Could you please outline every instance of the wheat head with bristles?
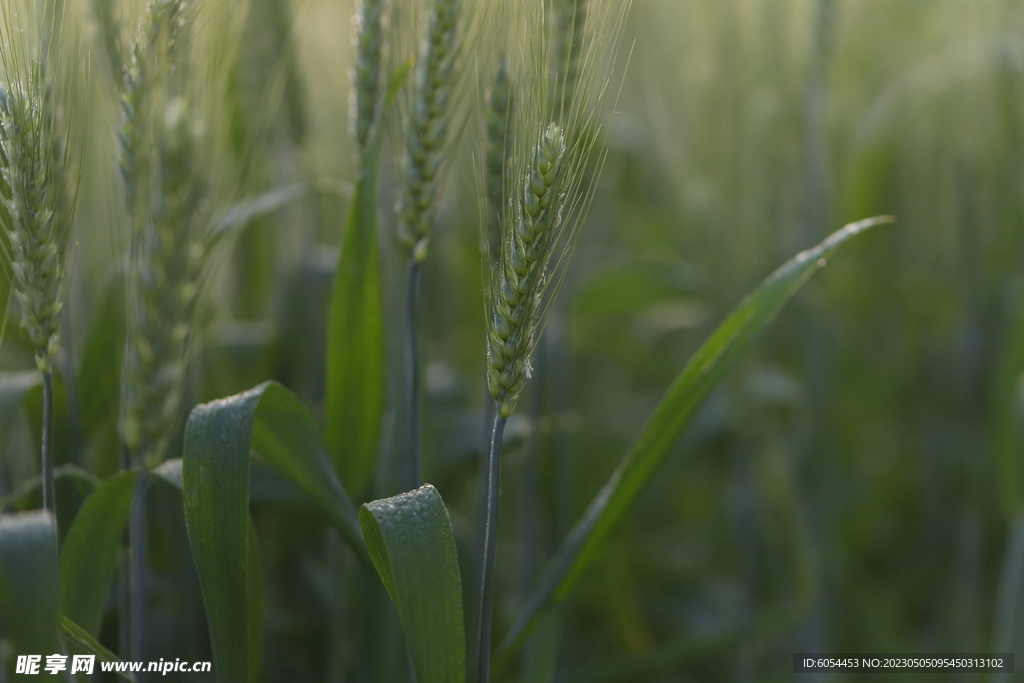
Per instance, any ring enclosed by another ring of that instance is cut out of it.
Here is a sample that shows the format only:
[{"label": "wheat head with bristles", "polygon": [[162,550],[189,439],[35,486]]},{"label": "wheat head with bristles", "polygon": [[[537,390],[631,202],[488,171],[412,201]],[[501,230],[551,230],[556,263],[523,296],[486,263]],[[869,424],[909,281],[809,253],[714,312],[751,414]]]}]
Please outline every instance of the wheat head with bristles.
[{"label": "wheat head with bristles", "polygon": [[353,86],[350,97],[350,118],[353,134],[356,139],[362,163],[371,130],[376,121],[380,106],[382,67],[383,58],[384,0],[362,0],[355,21],[356,26],[355,43],[356,53],[352,73]]},{"label": "wheat head with bristles", "polygon": [[131,295],[129,342],[126,354],[126,376],[124,399],[123,434],[131,452],[139,454],[149,467],[157,463],[165,456],[180,405],[191,337],[193,317],[204,264],[208,255],[206,245],[195,237],[205,198],[203,170],[197,162],[197,147],[200,143],[198,124],[191,118],[186,101],[177,98],[167,104],[159,143],[160,155],[158,175],[160,192],[154,200],[150,222],[133,237],[129,290]]},{"label": "wheat head with bristles", "polygon": [[196,22],[194,3],[179,0],[155,0],[148,5],[145,20],[133,45],[123,96],[122,157],[126,205],[131,225],[128,279],[128,335],[124,365],[121,431],[127,449],[140,463],[151,467],[165,458],[178,418],[195,326],[194,315],[210,252],[210,243],[203,238],[211,219],[210,190],[215,181],[210,150],[214,145],[196,86],[204,81],[195,66],[200,60],[191,54]]},{"label": "wheat head with bristles", "polygon": [[[120,169],[125,191],[125,203],[133,222],[133,228],[137,228],[136,219],[145,214],[146,207],[137,205],[141,185],[145,184],[145,177],[154,171],[151,160],[147,158],[153,145],[152,130],[154,120],[158,118],[158,105],[154,100],[159,97],[183,42],[187,36],[190,23],[190,6],[183,0],[154,0],[147,5],[145,17],[131,42],[127,58],[115,60],[123,67],[120,76],[120,103],[122,123],[117,135],[121,153]],[[106,26],[104,32],[116,35],[114,26]]]},{"label": "wheat head with bristles", "polygon": [[493,295],[492,314],[489,342],[488,387],[493,397],[501,402],[501,416],[508,418],[530,372],[530,351],[534,343],[535,323],[554,234],[560,220],[562,172],[565,142],[561,128],[552,122],[544,132],[537,146],[524,188],[520,214],[503,250],[498,285]]},{"label": "wheat head with bristles", "polygon": [[[71,73],[62,62],[66,47],[46,36],[58,27],[51,7],[12,2],[0,9],[0,75],[6,84],[0,93],[0,182],[0,223],[5,234],[0,246],[22,314],[21,324],[34,348],[37,368],[48,374],[59,345],[60,320],[66,292],[65,273],[66,246],[74,207],[74,194],[69,192],[76,168],[71,155],[74,146],[67,143],[70,130],[59,120],[73,98],[74,84],[63,82]],[[74,47],[74,36],[67,35],[67,45]]]},{"label": "wheat head with bristles", "polygon": [[427,31],[418,60],[412,101],[405,128],[405,143],[401,166],[402,178],[397,210],[399,235],[412,260],[421,261],[426,257],[430,233],[435,214],[442,167],[446,160],[445,148],[452,119],[450,108],[455,86],[455,66],[460,46],[459,23],[463,0],[432,0]]},{"label": "wheat head with bristles", "polygon": [[[487,385],[502,418],[510,417],[531,370],[533,353],[585,219],[606,154],[602,144],[608,129],[603,120],[617,54],[616,45],[629,3],[616,4],[610,0],[590,0],[585,22],[579,9],[584,0],[578,0],[570,23],[553,17],[541,7],[521,10],[519,24],[505,24],[509,42],[529,46],[524,50],[507,49],[510,96],[516,106],[508,113],[502,158],[507,169],[503,180],[498,249],[494,249],[490,219],[497,155],[491,133],[494,118],[490,115],[485,146],[482,250],[484,254],[488,332]],[[566,52],[578,52],[571,91],[564,87]],[[556,22],[552,31],[546,28],[549,21]]]}]

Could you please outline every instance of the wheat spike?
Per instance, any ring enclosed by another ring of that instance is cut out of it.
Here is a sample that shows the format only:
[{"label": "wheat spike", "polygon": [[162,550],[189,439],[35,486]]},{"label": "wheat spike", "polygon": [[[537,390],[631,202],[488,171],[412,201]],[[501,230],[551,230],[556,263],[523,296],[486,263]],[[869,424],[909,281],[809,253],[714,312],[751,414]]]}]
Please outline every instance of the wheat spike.
[{"label": "wheat spike", "polygon": [[187,41],[192,18],[191,5],[179,0],[156,0],[148,6],[145,25],[131,51],[131,59],[124,78],[121,170],[125,183],[125,202],[131,226],[128,291],[129,333],[125,359],[121,429],[128,451],[148,467],[165,458],[178,415],[188,362],[192,321],[208,246],[198,237],[205,217],[206,189],[211,178],[202,154],[204,129],[189,98],[169,96],[175,85],[169,75],[187,66],[181,52]]},{"label": "wheat spike", "polygon": [[121,105],[122,122],[118,137],[121,151],[120,170],[125,189],[125,203],[136,227],[135,219],[145,214],[145,208],[138,206],[140,186],[144,184],[146,175],[153,172],[152,160],[147,159],[152,143],[150,127],[157,107],[153,100],[161,95],[161,87],[170,72],[174,57],[187,33],[188,23],[187,3],[182,0],[155,0],[147,6],[146,20],[140,35],[131,44],[129,60],[123,62]]},{"label": "wheat spike", "polygon": [[353,122],[353,130],[361,155],[365,155],[366,144],[379,107],[382,57],[384,4],[383,0],[363,0],[356,18],[357,27],[356,56],[352,72],[353,89],[350,98],[351,111],[350,118]]},{"label": "wheat spike", "polygon": [[6,91],[0,113],[0,144],[3,154],[0,170],[6,189],[2,200],[9,219],[7,228],[15,295],[22,309],[22,324],[35,350],[37,367],[47,373],[58,346],[60,317],[63,306],[62,288],[64,272],[63,248],[65,240],[56,217],[57,202],[61,194],[58,190],[51,144],[48,138],[55,133],[40,98],[39,88],[32,83],[26,88],[14,85]]},{"label": "wheat spike", "polygon": [[458,50],[458,20],[461,7],[461,0],[434,0],[431,7],[427,35],[419,58],[412,106],[405,132],[405,148],[402,160],[403,179],[398,203],[399,235],[413,260],[422,261],[426,257],[430,232],[435,215],[441,167],[445,160],[444,149],[451,117],[450,107],[454,85],[454,68]]},{"label": "wheat spike", "polygon": [[205,183],[196,158],[196,147],[200,143],[197,123],[190,118],[187,102],[176,98],[167,105],[159,142],[158,187],[149,224],[133,236],[130,290],[132,305],[129,341],[126,357],[125,407],[122,427],[127,446],[151,467],[164,458],[178,413],[186,371],[192,319],[207,251],[203,243],[195,239],[195,228],[204,198]]},{"label": "wheat spike", "polygon": [[492,395],[500,404],[501,417],[506,418],[511,415],[529,372],[533,340],[539,322],[537,312],[545,285],[546,269],[560,216],[561,200],[560,184],[565,143],[561,128],[552,123],[544,132],[536,150],[524,189],[517,225],[502,248],[499,283],[492,306],[488,356],[488,386]]}]

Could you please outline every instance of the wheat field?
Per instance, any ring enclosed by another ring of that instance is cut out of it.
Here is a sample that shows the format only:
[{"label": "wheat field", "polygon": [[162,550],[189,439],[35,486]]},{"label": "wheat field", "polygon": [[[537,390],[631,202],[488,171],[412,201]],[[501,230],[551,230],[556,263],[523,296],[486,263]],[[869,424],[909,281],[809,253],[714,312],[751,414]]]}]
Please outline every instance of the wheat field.
[{"label": "wheat field", "polygon": [[[0,683],[61,675],[67,680],[378,683],[681,683],[685,681],[905,680],[903,671],[794,674],[795,653],[1012,654],[1024,637],[1024,9],[1012,0],[242,0],[0,0]],[[936,671],[929,681],[1011,681],[1005,672]],[[96,671],[71,671],[74,656],[95,657]],[[47,674],[47,656],[68,666]]]}]

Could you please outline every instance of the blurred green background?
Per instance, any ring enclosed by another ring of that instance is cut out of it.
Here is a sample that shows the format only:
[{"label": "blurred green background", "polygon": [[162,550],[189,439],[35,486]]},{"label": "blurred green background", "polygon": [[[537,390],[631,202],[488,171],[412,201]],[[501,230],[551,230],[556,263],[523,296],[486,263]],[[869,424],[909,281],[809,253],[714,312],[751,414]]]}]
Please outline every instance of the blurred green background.
[{"label": "blurred green background", "polygon": [[[558,656],[555,680],[576,683],[792,680],[792,652],[1024,652],[1024,461],[1024,3],[1006,0],[634,0],[622,44],[623,90],[610,125],[608,163],[520,409],[508,427],[501,518],[496,636],[500,637],[551,552],[611,472],[666,387],[701,341],[749,289],[780,263],[849,221],[884,213],[899,218],[849,245],[807,285],[721,386],[560,616],[560,639],[541,631],[529,652]],[[209,282],[188,394],[189,406],[278,378],[321,412],[325,308],[347,202],[327,196],[297,204],[249,228]],[[250,193],[320,176],[352,181],[354,156],[347,125],[352,4],[339,0],[252,0],[226,104],[240,186]],[[469,119],[462,162],[452,171],[424,280],[425,478],[438,487],[451,511],[469,593],[484,439],[484,326],[477,191],[470,160],[480,137]],[[257,470],[252,491],[267,588],[262,680],[402,680],[402,659],[355,619],[366,584],[335,595],[327,573],[339,543],[284,482]],[[117,374],[118,329],[105,349],[89,347],[106,306],[116,307],[126,237],[119,209],[113,88],[88,3],[72,1],[92,39],[88,146],[72,248],[74,278],[67,310],[64,368],[96,362],[95,375]],[[155,490],[151,512],[154,598],[153,657],[203,658],[210,648],[178,499]],[[402,382],[401,252],[393,231],[394,168],[386,162],[381,191],[381,241],[392,357],[389,395],[397,396]],[[89,406],[85,393],[64,405],[61,457],[104,477],[117,467],[115,426],[84,443],[74,433],[74,416]],[[20,421],[0,428],[9,455],[0,466],[0,495],[33,474],[39,403],[30,398]],[[12,313],[0,369],[30,370],[33,362]],[[401,444],[402,401],[390,400],[385,447]],[[905,680],[900,675],[803,675],[799,680]],[[963,673],[930,675],[930,680],[997,680]],[[117,642],[111,614],[103,640]],[[385,458],[377,482],[394,478]]]}]

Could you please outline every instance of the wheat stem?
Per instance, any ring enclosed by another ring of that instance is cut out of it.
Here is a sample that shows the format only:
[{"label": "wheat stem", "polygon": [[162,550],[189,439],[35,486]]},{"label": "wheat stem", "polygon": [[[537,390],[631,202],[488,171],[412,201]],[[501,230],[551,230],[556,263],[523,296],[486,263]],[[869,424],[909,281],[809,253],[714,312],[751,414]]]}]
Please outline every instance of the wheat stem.
[{"label": "wheat stem", "polygon": [[422,402],[421,397],[421,382],[418,343],[417,339],[419,286],[422,269],[422,261],[412,260],[408,263],[406,287],[406,313],[407,323],[406,346],[407,374],[406,399],[407,403],[407,428],[405,452],[401,462],[401,487],[403,491],[410,491],[422,485],[421,447],[420,441]]},{"label": "wheat stem", "polygon": [[198,276],[206,252],[189,236],[205,182],[193,176],[199,167],[194,157],[193,123],[183,99],[167,101],[165,90],[177,52],[185,44],[191,19],[190,5],[184,0],[151,0],[142,34],[135,41],[123,75],[120,171],[124,182],[125,204],[130,223],[128,298],[129,335],[126,343],[121,425],[125,465],[134,464],[141,469],[129,517],[127,584],[128,604],[119,616],[129,625],[127,648],[132,659],[143,660],[148,630],[148,605],[146,551],[146,468],[157,465],[166,455],[182,395],[189,336],[188,325],[198,286]]},{"label": "wheat stem", "polygon": [[[132,599],[130,578],[132,574],[131,551],[132,546],[131,541],[130,530],[126,529],[122,534],[122,554],[120,558],[118,569],[117,588],[118,644],[118,651],[123,657],[127,657],[131,646],[131,623]],[[119,462],[120,470],[127,470],[131,465],[131,457],[126,446],[122,442],[119,454]]]},{"label": "wheat stem", "polygon": [[484,531],[479,614],[478,623],[479,642],[478,649],[478,674],[477,683],[489,683],[491,638],[493,614],[498,505],[498,499],[500,492],[500,465],[502,441],[506,420],[501,414],[500,406],[496,405],[490,445],[487,470],[486,513]]},{"label": "wheat stem", "polygon": [[[0,87],[0,202],[5,214],[0,220],[6,239],[0,240],[0,252],[9,263],[14,294],[21,307],[22,325],[34,350],[36,366],[43,375],[43,421],[41,439],[42,506],[53,513],[56,525],[56,503],[53,468],[53,361],[59,347],[59,333],[64,301],[65,247],[71,211],[58,216],[66,208],[62,191],[68,159],[61,149],[62,143],[57,124],[58,101],[54,95],[53,84],[41,58],[30,67],[23,59],[31,60],[31,49],[12,37],[12,33],[28,29],[7,24],[0,33],[0,63],[12,81],[7,88]],[[0,14],[5,21],[12,21],[7,9]],[[48,37],[45,31],[42,39],[43,51]]]},{"label": "wheat stem", "polygon": [[138,476],[129,522],[130,550],[129,557],[130,627],[129,650],[131,659],[138,661],[145,659],[146,638],[148,630],[148,602],[146,560],[147,547],[146,540],[146,523],[147,479],[145,470],[141,470]]},{"label": "wheat stem", "polygon": [[54,512],[54,521],[56,525],[56,507],[52,436],[53,438],[53,381],[52,372],[48,370],[43,372],[43,419],[41,441],[41,452],[43,495],[43,508]]},{"label": "wheat stem", "polygon": [[405,130],[405,148],[402,160],[403,181],[397,205],[399,236],[411,259],[407,281],[407,333],[408,373],[406,391],[408,406],[407,425],[408,443],[401,467],[403,483],[410,490],[420,484],[421,462],[419,437],[420,427],[420,361],[415,337],[417,333],[417,308],[420,268],[417,264],[425,260],[439,192],[441,167],[445,160],[444,151],[451,115],[449,109],[454,82],[453,71],[457,53],[457,30],[460,0],[434,0],[430,12],[427,34],[419,57],[411,111]]},{"label": "wheat stem", "polygon": [[[1024,511],[1018,511],[1013,517],[1008,531],[1000,580],[998,588],[996,606],[994,611],[995,621],[992,633],[992,652],[1009,652],[1013,650],[1014,624],[1019,611],[1021,587],[1024,580]],[[1010,680],[1008,676],[998,675],[992,679],[1000,683]]]}]

